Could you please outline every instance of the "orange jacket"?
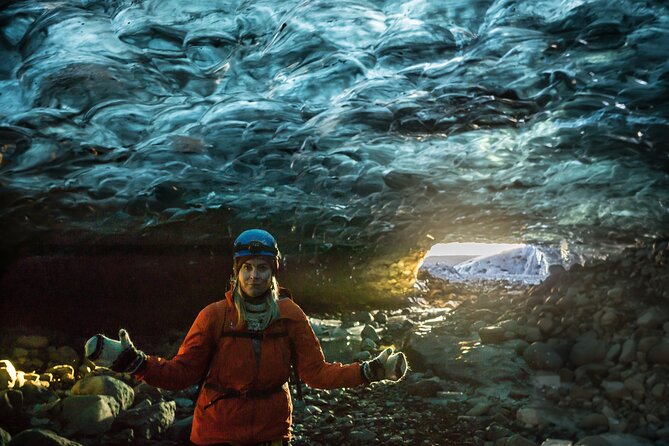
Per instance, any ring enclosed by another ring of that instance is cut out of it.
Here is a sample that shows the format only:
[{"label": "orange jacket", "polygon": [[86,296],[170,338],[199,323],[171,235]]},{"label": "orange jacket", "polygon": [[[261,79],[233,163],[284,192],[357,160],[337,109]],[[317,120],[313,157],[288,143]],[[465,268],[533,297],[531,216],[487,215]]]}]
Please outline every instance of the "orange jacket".
[{"label": "orange jacket", "polygon": [[[198,315],[176,355],[170,361],[150,355],[137,377],[156,387],[172,390],[179,390],[198,383],[205,374],[209,359],[213,356],[206,381],[196,403],[190,441],[199,445],[222,443],[252,443],[275,440],[280,438],[289,439],[292,420],[292,403],[288,386],[276,391],[289,377],[291,365],[289,339],[294,343],[297,369],[301,379],[310,387],[326,389],[363,385],[359,364],[328,363],[303,310],[289,298],[279,300],[279,318],[264,331],[265,335],[261,342],[260,358],[256,361],[251,338],[220,336],[222,325],[225,332],[234,331],[237,319],[231,292],[227,291],[225,299],[206,306]],[[242,393],[269,391],[266,395],[250,397],[242,396],[220,399],[221,393],[217,388],[233,389]],[[280,332],[288,331],[288,336],[279,336]]]}]

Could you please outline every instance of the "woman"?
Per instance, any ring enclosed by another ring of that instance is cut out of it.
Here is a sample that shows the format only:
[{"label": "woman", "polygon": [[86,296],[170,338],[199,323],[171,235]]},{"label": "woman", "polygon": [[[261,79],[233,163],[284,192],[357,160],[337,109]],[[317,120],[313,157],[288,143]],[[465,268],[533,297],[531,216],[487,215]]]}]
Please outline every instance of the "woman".
[{"label": "woman", "polygon": [[209,305],[200,312],[176,355],[170,360],[148,355],[135,348],[125,330],[119,330],[120,342],[98,334],[86,342],[86,356],[98,365],[107,366],[116,371],[130,373],[152,385],[171,390],[184,389],[205,379],[195,408],[190,441],[196,445],[286,445],[291,441],[292,403],[287,383],[292,363],[296,366],[300,378],[311,387],[325,389],[357,386],[387,379],[396,381],[403,377],[407,370],[406,356],[388,349],[370,362],[346,364],[326,362],[321,347],[303,311],[295,304],[286,290],[279,287],[276,278],[280,256],[275,238],[265,230],[251,229],[241,233],[234,243],[234,272],[230,289],[222,300]]}]

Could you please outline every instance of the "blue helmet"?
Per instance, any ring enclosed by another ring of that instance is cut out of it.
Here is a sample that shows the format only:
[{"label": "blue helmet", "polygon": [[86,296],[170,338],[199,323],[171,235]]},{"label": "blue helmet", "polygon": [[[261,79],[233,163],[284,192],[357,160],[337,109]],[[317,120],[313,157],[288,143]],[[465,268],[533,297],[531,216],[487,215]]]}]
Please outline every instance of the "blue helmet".
[{"label": "blue helmet", "polygon": [[272,257],[274,260],[273,265],[278,268],[280,254],[276,240],[269,232],[261,229],[250,229],[241,233],[234,242],[233,247],[233,258],[237,265],[237,260],[243,257],[260,256]]}]

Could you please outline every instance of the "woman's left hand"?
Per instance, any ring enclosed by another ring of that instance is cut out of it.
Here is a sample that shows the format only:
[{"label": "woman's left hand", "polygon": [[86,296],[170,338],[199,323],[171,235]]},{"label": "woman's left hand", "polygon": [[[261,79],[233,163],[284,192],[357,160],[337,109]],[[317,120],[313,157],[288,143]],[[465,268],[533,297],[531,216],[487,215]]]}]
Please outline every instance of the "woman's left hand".
[{"label": "woman's left hand", "polygon": [[392,348],[386,348],[381,354],[372,360],[363,362],[362,367],[362,371],[364,379],[368,383],[384,380],[398,381],[404,377],[408,368],[408,364],[405,355],[400,352],[394,352]]}]

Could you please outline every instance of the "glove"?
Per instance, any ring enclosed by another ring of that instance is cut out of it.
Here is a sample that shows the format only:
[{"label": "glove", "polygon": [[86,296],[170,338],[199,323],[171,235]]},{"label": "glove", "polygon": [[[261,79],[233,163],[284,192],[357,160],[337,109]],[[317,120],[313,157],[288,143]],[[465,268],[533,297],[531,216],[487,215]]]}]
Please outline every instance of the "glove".
[{"label": "glove", "polygon": [[392,348],[387,348],[377,357],[370,361],[363,362],[361,368],[364,380],[368,383],[384,380],[388,380],[397,381],[401,379],[405,376],[408,366],[406,358],[404,354],[400,352],[394,353]]},{"label": "glove", "polygon": [[108,367],[115,372],[126,373],[135,373],[143,364],[147,357],[143,352],[135,348],[126,330],[122,328],[119,332],[119,341],[111,339],[101,334],[98,334],[90,338],[85,345],[85,357],[99,366]]}]

